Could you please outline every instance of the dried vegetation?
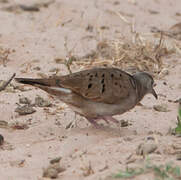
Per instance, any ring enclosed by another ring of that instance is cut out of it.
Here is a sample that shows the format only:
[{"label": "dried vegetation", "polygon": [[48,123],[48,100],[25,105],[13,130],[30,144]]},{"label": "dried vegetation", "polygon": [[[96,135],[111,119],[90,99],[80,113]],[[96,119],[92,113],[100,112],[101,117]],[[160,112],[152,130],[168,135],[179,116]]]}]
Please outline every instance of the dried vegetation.
[{"label": "dried vegetation", "polygon": [[[181,43],[180,39],[178,35],[178,31],[181,32],[181,28],[180,24],[177,24],[170,28],[170,31],[166,31],[156,30],[146,34],[136,32],[134,28],[134,24],[129,22],[124,16],[119,13],[116,13],[120,18],[122,20],[129,26],[130,26],[131,38],[123,36],[119,39],[113,40],[102,40],[98,42],[95,50],[89,53],[82,57],[77,57],[73,55],[73,51],[75,47],[69,51],[67,45],[67,38],[65,38],[65,44],[64,42],[65,49],[67,53],[67,59],[58,59],[60,58],[55,59],[55,62],[65,64],[71,74],[71,69],[76,69],[77,66],[80,69],[85,69],[93,67],[101,67],[99,66],[108,67],[116,67],[128,71],[132,73],[139,71],[146,71],[150,73],[155,76],[162,72],[162,70],[165,66],[164,65],[164,59],[170,55],[181,55]],[[172,30],[176,28],[177,36],[174,36],[175,32]]]}]

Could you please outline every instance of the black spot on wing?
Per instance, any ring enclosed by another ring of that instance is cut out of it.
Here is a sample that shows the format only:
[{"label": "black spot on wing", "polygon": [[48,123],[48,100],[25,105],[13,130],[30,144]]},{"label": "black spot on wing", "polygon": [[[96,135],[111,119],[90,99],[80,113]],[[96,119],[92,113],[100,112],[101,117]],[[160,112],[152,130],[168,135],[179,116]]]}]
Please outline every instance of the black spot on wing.
[{"label": "black spot on wing", "polygon": [[104,83],[104,79],[102,79],[101,81],[102,85]]},{"label": "black spot on wing", "polygon": [[89,85],[88,83],[88,88],[89,90],[92,86],[91,82]]},{"label": "black spot on wing", "polygon": [[101,92],[104,93],[105,91],[105,83],[104,85],[103,83]]}]

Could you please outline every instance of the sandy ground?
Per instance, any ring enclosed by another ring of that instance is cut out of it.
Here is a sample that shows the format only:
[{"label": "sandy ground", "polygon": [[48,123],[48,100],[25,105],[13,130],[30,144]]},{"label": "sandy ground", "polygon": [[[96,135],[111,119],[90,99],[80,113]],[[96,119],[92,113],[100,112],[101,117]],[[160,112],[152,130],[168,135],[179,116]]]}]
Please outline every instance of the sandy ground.
[{"label": "sandy ground", "polygon": [[[144,162],[144,157],[135,155],[136,150],[140,143],[147,142],[150,138],[158,147],[156,151],[148,156],[151,162],[157,164],[164,164],[168,162],[172,162],[181,167],[181,161],[176,160],[176,153],[181,150],[181,143],[178,137],[168,134],[170,127],[176,127],[177,103],[170,102],[180,98],[181,63],[179,56],[171,56],[164,59],[164,63],[170,65],[168,70],[169,74],[163,78],[156,80],[157,86],[155,88],[160,98],[156,101],[151,95],[147,95],[142,101],[143,106],[138,106],[129,112],[115,118],[119,120],[127,120],[131,125],[126,127],[118,128],[113,125],[107,126],[106,124],[100,129],[96,129],[89,124],[85,119],[77,115],[70,109],[62,103],[38,89],[28,86],[25,87],[26,91],[15,90],[15,92],[0,91],[0,120],[10,123],[23,123],[27,125],[27,129],[0,128],[0,132],[4,137],[5,141],[0,150],[0,179],[7,180],[42,180],[43,169],[49,165],[49,161],[57,157],[61,157],[60,166],[65,168],[65,171],[59,174],[57,179],[68,180],[101,180],[121,169],[142,165]],[[181,16],[179,16],[181,4],[181,0],[149,0],[137,0],[133,1],[123,0],[119,0],[115,1],[111,0],[56,0],[45,7],[41,6],[39,11],[29,12],[17,8],[8,10],[7,8],[16,4],[21,4],[30,5],[37,2],[34,0],[29,1],[23,0],[0,0],[0,46],[5,49],[10,49],[10,53],[7,61],[4,66],[0,58],[0,80],[7,80],[15,71],[17,77],[39,77],[40,73],[51,75],[54,68],[59,68],[59,74],[67,74],[68,70],[64,65],[55,63],[54,58],[65,58],[67,53],[63,44],[66,36],[68,49],[75,48],[73,53],[79,56],[83,56],[95,49],[98,40],[103,39],[117,40],[122,34],[126,35],[129,27],[116,15],[113,12],[117,11],[125,15],[129,20],[134,16],[136,24],[135,28],[137,32],[149,33],[152,26],[162,29],[167,29],[171,26],[181,21]],[[33,101],[38,94],[52,103],[52,107],[41,108],[35,106],[36,112],[29,115],[22,116],[15,112],[20,97],[28,97]],[[157,112],[152,107],[162,103],[167,104],[168,112]],[[153,180],[153,174],[150,173],[133,179]],[[64,128],[76,117],[77,126],[70,129]],[[103,26],[107,27],[98,35],[97,28]],[[89,24],[92,26],[92,30],[86,30]],[[17,85],[13,80],[12,84]],[[96,38],[88,38],[92,36]]]}]

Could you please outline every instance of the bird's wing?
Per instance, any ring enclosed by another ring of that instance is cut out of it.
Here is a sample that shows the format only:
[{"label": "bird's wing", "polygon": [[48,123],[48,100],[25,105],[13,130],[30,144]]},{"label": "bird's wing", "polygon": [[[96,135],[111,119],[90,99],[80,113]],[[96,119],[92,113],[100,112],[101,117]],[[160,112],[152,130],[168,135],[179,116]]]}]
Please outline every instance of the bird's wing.
[{"label": "bird's wing", "polygon": [[118,103],[123,99],[128,97],[136,87],[135,82],[132,76],[125,72],[115,68],[96,68],[94,69],[86,70],[71,74],[57,78],[56,82],[58,86],[59,86],[70,89],[74,92],[82,96],[87,99],[98,102],[107,103],[109,104]]}]

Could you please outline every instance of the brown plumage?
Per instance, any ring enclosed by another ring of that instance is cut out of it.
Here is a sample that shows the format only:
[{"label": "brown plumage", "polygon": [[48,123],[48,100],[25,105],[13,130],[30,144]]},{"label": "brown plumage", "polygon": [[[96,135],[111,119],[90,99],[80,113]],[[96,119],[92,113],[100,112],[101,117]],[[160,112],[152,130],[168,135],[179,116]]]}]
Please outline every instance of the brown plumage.
[{"label": "brown plumage", "polygon": [[111,116],[118,114],[121,114],[133,108],[146,94],[151,93],[157,98],[157,96],[153,88],[154,81],[152,77],[147,73],[143,72],[141,73],[137,73],[133,76],[119,69],[115,68],[94,68],[92,69],[86,70],[63,76],[49,78],[47,79],[38,79],[20,78],[16,78],[16,81],[20,82],[20,83],[32,85],[40,88],[49,93],[58,97],[62,101],[69,105],[74,111],[85,117],[93,124],[97,126],[96,120],[101,119],[105,120],[107,122],[112,121],[117,123],[118,121]]}]

